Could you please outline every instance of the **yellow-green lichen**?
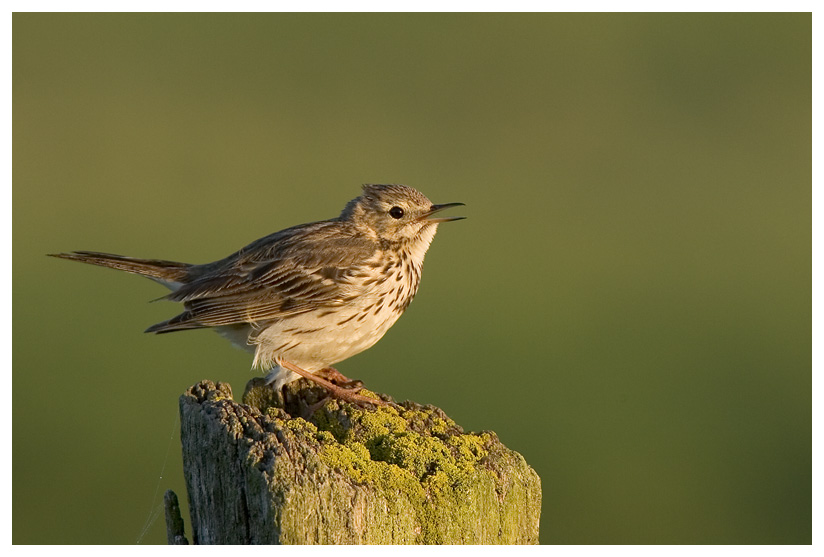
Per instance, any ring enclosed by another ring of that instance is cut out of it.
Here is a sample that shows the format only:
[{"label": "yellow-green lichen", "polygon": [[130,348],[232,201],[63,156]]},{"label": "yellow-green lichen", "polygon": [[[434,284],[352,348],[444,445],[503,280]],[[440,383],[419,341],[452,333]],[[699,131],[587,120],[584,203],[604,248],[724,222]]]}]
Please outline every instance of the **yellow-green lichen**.
[{"label": "yellow-green lichen", "polygon": [[[273,459],[273,474],[283,476],[290,490],[279,496],[290,500],[282,517],[284,530],[333,532],[313,541],[319,543],[489,543],[493,541],[512,543],[525,538],[521,534],[525,517],[534,515],[540,507],[540,482],[521,457],[502,446],[493,432],[466,433],[438,408],[413,404],[361,407],[333,400],[324,401],[325,393],[296,385],[287,386],[285,397],[278,400],[268,392],[247,389],[243,402],[257,407],[268,418],[264,430],[274,432],[290,453],[297,450],[303,455],[302,470],[318,476],[292,474],[288,459]],[[362,532],[363,538],[336,537],[342,532]],[[351,516],[363,517],[364,522],[350,523]],[[528,479],[534,486],[519,485]],[[296,537],[293,543],[307,543]],[[364,500],[358,494],[369,494]],[[359,510],[353,515],[353,505]]]},{"label": "yellow-green lichen", "polygon": [[325,410],[317,412],[313,418],[319,429],[328,431],[339,444],[323,446],[320,457],[326,464],[345,473],[357,482],[379,485],[392,493],[400,488],[399,483],[408,488],[412,480],[429,500],[464,483],[475,473],[478,461],[488,453],[483,447],[489,438],[474,434],[465,434],[450,421],[434,414],[434,410],[425,407],[401,409],[382,407],[375,410],[347,406],[345,412]]},{"label": "yellow-green lichen", "polygon": [[297,433],[313,436],[317,433],[318,429],[316,425],[300,417],[297,417],[290,420],[285,420],[283,425],[287,428]]}]

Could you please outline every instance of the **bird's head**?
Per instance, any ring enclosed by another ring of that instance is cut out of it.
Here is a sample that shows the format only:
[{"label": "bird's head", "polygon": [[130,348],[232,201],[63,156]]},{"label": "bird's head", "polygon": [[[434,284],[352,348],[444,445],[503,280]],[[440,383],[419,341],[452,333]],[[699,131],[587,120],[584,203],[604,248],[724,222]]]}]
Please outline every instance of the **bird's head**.
[{"label": "bird's head", "polygon": [[434,204],[423,194],[411,187],[397,184],[365,184],[362,195],[348,203],[341,215],[341,220],[349,220],[359,229],[378,240],[405,243],[425,242],[426,248],[433,237],[439,223],[462,219],[466,217],[437,217],[437,213],[446,208],[463,205],[463,203]]}]

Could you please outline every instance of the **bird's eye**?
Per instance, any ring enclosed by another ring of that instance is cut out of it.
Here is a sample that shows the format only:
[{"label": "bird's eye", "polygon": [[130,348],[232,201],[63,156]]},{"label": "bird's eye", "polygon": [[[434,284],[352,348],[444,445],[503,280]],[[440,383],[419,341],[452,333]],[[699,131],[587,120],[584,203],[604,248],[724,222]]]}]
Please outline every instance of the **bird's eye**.
[{"label": "bird's eye", "polygon": [[404,212],[402,208],[395,206],[390,209],[389,213],[391,217],[395,219],[399,219],[403,217],[404,216]]}]

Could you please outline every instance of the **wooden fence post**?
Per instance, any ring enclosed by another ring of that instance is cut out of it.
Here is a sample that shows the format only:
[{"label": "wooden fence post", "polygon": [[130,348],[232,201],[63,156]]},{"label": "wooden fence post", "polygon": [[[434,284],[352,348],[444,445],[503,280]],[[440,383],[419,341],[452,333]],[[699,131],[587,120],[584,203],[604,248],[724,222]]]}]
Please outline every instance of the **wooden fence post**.
[{"label": "wooden fence post", "polygon": [[[234,402],[229,384],[204,381],[192,386],[180,399],[183,463],[191,513],[192,543],[205,544],[538,544],[541,497],[540,479],[519,454],[504,447],[493,432],[466,433],[438,408],[406,401],[399,405],[363,408],[332,400],[321,404],[325,392],[302,379],[287,386],[285,401],[257,378],[248,383],[242,404]],[[169,539],[184,543],[179,522],[168,526]],[[174,518],[167,500],[167,523]]]}]

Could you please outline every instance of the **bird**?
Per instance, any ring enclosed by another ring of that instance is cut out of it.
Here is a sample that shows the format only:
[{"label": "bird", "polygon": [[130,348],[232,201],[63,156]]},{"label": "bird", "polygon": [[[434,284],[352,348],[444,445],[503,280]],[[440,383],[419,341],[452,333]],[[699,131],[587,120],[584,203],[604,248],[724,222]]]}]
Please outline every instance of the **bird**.
[{"label": "bird", "polygon": [[179,331],[210,328],[253,356],[253,369],[265,373],[265,382],[276,391],[302,376],[323,386],[336,398],[355,403],[382,404],[378,400],[358,394],[362,382],[352,381],[331,366],[374,346],[407,308],[418,291],[424,258],[440,224],[465,218],[458,216],[440,216],[441,211],[464,203],[433,204],[425,195],[410,186],[399,184],[364,184],[361,195],[348,202],[338,217],[295,226],[265,236],[220,260],[200,265],[156,259],[144,259],[91,251],[47,254],[51,256],[129,272],[154,280],[172,291],[161,299],[183,304],[183,312],[148,328],[145,332],[161,334]]}]

